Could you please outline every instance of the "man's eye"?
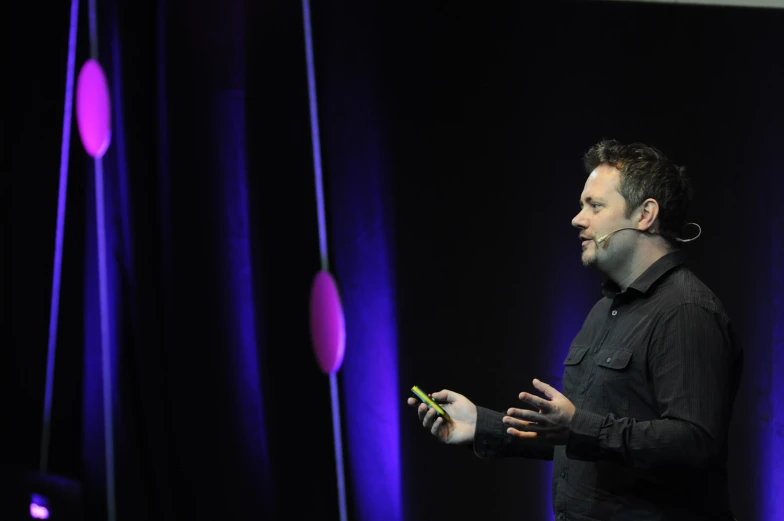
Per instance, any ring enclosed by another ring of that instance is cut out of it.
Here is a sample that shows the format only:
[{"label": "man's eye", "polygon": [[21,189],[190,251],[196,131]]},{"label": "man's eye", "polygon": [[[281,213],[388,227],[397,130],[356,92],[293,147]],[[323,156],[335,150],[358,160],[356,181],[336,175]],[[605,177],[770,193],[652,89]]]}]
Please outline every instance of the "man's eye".
[{"label": "man's eye", "polygon": [[598,203],[591,203],[591,205],[590,206],[595,209],[599,208],[601,205]]}]

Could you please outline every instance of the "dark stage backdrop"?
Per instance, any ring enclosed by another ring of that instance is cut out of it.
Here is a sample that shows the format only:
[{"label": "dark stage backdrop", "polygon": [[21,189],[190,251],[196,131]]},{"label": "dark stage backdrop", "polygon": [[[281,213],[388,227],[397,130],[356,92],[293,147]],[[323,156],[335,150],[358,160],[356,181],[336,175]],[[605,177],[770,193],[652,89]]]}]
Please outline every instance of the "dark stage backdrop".
[{"label": "dark stage backdrop", "polygon": [[[459,391],[481,405],[504,409],[537,377],[559,387],[565,351],[599,293],[600,277],[580,266],[577,233],[570,226],[585,177],[580,156],[600,138],[647,142],[688,167],[697,188],[691,219],[703,225],[703,237],[687,247],[692,268],[722,299],[744,343],[747,363],[731,429],[730,487],[739,521],[784,517],[784,386],[784,267],[782,154],[784,11],[592,2],[494,5],[438,1],[374,5],[346,0],[313,5],[312,18],[331,263],[346,307],[347,352],[339,378],[350,520],[550,519],[550,463],[520,460],[481,461],[468,450],[437,445],[404,404],[410,385]],[[310,284],[319,262],[302,11],[298,2],[97,1],[101,59],[112,89],[114,136],[104,164],[110,233],[118,519],[338,519],[329,386],[311,354],[307,315]],[[45,371],[69,9],[18,2],[4,4],[7,27],[2,57],[6,91],[0,124],[2,220],[0,462],[8,473],[37,467]],[[93,169],[73,127],[50,470],[83,481],[90,519],[105,518],[97,311]],[[80,11],[78,66],[88,57],[87,2]]]}]

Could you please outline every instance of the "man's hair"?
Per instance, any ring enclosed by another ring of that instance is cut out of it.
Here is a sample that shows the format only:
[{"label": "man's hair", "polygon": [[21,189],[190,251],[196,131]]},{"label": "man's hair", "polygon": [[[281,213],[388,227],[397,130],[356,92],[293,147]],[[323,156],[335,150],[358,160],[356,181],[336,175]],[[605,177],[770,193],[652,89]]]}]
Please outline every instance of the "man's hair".
[{"label": "man's hair", "polygon": [[676,165],[657,149],[640,143],[624,145],[615,140],[603,140],[589,149],[584,158],[584,164],[588,174],[602,164],[614,167],[620,171],[619,191],[626,201],[626,215],[627,219],[648,198],[655,199],[659,205],[660,234],[673,246],[681,246],[675,237],[679,237],[683,230],[692,196],[692,188],[684,167]]}]

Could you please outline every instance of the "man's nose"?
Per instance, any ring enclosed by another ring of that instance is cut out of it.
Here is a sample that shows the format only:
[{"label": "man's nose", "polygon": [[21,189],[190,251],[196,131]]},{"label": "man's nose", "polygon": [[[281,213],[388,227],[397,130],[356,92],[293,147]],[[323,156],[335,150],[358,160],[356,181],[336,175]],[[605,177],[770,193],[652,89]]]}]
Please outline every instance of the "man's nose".
[{"label": "man's nose", "polygon": [[576,228],[583,229],[587,228],[587,224],[586,221],[582,215],[583,213],[582,211],[576,215],[572,220],[571,222],[572,226]]}]

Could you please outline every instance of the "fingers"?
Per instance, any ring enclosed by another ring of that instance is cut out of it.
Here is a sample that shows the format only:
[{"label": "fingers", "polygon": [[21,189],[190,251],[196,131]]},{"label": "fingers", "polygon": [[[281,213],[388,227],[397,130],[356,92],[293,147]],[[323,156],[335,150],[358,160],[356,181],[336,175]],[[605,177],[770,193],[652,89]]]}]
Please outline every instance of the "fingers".
[{"label": "fingers", "polygon": [[418,416],[420,420],[420,421],[424,421],[424,419],[426,415],[431,409],[428,408],[426,404],[422,403],[420,403],[417,410]]},{"label": "fingers", "polygon": [[533,439],[541,437],[546,436],[546,433],[521,431],[513,428],[508,428],[506,433],[514,437],[525,439]]},{"label": "fingers", "polygon": [[438,432],[441,427],[444,423],[444,419],[442,417],[438,416],[435,421],[434,421],[430,430],[432,435],[434,436],[438,436]]},{"label": "fingers", "polygon": [[450,391],[445,389],[441,389],[443,390],[437,392],[430,395],[433,400],[439,403],[451,403],[455,401],[456,397],[456,393]]},{"label": "fingers", "polygon": [[[424,415],[422,415],[421,407],[419,411],[420,415],[420,419],[422,419],[423,427],[430,429],[434,426],[433,425],[437,419],[438,415],[434,409],[428,409]],[[426,410],[428,408],[425,406]]]},{"label": "fingers", "polygon": [[553,406],[551,402],[540,397],[522,391],[519,395],[519,399],[524,402],[529,404],[545,413],[553,411]]},{"label": "fingers", "polygon": [[537,423],[540,425],[548,425],[551,423],[547,416],[535,411],[522,409],[510,408],[507,411],[507,416],[530,422]]},{"label": "fingers", "polygon": [[548,398],[552,400],[556,397],[562,394],[554,388],[547,384],[537,379],[534,379],[533,382],[534,387],[541,392]]},{"label": "fingers", "polygon": [[421,402],[418,400],[412,397],[408,397],[410,398],[407,398],[407,404],[412,407],[418,407],[418,406]]},{"label": "fingers", "polygon": [[522,420],[509,416],[505,416],[502,420],[505,426],[507,426],[506,432],[514,437],[526,439],[531,439],[541,437],[547,437],[549,431],[547,427],[528,421]]},{"label": "fingers", "polygon": [[[527,432],[546,432],[548,428],[539,424],[530,421],[520,420],[510,416],[505,416],[502,420],[504,425],[515,430]],[[509,430],[507,428],[507,433]]]},{"label": "fingers", "polygon": [[[408,401],[409,405],[415,406],[418,404],[417,412],[419,419],[423,424],[423,427],[430,428],[438,415],[436,410],[429,408],[426,404],[422,403],[415,399],[409,397]],[[411,404],[412,399],[415,403]]]}]

